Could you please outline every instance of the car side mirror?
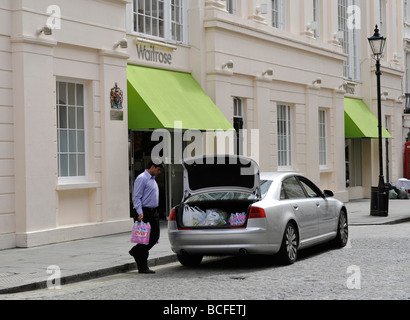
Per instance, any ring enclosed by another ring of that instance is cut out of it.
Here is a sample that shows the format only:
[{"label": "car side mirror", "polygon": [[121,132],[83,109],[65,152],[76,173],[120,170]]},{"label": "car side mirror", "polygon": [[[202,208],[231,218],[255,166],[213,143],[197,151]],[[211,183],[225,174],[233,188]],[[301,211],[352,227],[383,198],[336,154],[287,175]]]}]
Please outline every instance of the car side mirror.
[{"label": "car side mirror", "polygon": [[330,190],[324,190],[323,193],[325,197],[333,197],[334,195],[334,193]]}]

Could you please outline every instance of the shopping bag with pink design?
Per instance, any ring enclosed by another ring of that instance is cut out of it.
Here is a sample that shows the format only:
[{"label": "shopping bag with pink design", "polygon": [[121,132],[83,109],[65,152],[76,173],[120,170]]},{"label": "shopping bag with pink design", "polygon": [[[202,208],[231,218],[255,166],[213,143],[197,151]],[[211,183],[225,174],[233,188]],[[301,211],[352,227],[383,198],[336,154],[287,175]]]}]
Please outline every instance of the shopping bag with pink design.
[{"label": "shopping bag with pink design", "polygon": [[148,244],[149,242],[150,231],[151,227],[149,222],[147,223],[136,221],[133,228],[131,242],[135,243],[144,244]]}]

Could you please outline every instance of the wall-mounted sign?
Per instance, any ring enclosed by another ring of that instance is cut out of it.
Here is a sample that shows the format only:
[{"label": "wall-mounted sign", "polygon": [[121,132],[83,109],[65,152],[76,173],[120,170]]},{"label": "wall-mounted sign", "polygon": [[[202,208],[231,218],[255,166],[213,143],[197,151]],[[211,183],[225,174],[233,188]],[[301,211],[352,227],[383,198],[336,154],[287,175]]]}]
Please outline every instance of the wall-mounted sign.
[{"label": "wall-mounted sign", "polygon": [[123,112],[124,111],[120,110],[111,109],[110,112],[110,120],[118,120],[122,121],[123,119]]},{"label": "wall-mounted sign", "polygon": [[123,120],[123,111],[117,109],[123,109],[122,102],[123,104],[123,92],[118,86],[116,82],[115,85],[110,91],[110,101],[111,105],[110,118],[112,120]]},{"label": "wall-mounted sign", "polygon": [[155,50],[155,46],[153,45],[149,46],[136,44],[137,54],[139,59],[145,60],[146,61],[172,65],[172,54],[168,52],[164,52]]}]

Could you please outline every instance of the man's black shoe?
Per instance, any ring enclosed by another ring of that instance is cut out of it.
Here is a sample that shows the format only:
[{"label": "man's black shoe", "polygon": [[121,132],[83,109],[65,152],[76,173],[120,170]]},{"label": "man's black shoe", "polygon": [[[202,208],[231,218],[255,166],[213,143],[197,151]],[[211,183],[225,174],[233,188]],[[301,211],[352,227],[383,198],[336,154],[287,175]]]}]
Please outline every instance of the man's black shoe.
[{"label": "man's black shoe", "polygon": [[150,269],[146,269],[144,270],[140,270],[139,273],[152,274],[153,274],[156,272]]}]

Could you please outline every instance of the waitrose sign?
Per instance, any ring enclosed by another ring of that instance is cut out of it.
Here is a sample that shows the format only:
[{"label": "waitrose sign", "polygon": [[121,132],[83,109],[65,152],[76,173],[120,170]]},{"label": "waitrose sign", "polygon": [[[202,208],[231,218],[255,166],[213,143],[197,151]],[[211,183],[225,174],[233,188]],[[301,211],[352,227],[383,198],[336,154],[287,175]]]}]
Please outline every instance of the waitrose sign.
[{"label": "waitrose sign", "polygon": [[164,64],[168,64],[171,65],[172,63],[172,54],[167,52],[156,51],[154,45],[149,46],[136,44],[137,54],[138,58],[147,61],[152,62],[156,62]]}]

